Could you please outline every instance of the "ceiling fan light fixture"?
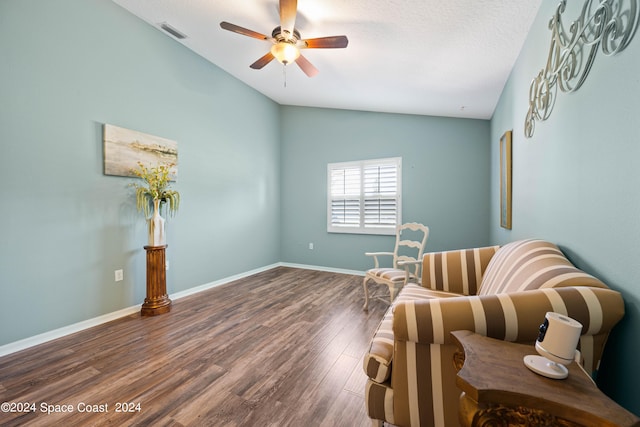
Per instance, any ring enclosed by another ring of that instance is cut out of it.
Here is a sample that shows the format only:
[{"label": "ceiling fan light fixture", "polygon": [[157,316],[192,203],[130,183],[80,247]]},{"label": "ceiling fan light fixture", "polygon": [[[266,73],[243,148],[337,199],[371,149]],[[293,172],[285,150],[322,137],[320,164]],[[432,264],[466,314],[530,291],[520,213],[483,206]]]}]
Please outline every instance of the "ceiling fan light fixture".
[{"label": "ceiling fan light fixture", "polygon": [[280,8],[280,25],[273,29],[271,37],[225,21],[220,22],[220,27],[225,30],[246,36],[274,43],[269,51],[249,66],[251,69],[260,70],[275,59],[282,64],[286,65],[294,61],[308,77],[313,77],[318,74],[318,70],[301,54],[299,49],[317,49],[346,48],[349,42],[345,35],[302,39],[300,33],[295,27],[295,20],[297,12],[297,0],[279,0]]},{"label": "ceiling fan light fixture", "polygon": [[274,57],[281,63],[285,65],[290,63],[296,61],[300,55],[300,52],[297,47],[293,44],[289,42],[285,41],[280,41],[271,47],[271,52]]}]

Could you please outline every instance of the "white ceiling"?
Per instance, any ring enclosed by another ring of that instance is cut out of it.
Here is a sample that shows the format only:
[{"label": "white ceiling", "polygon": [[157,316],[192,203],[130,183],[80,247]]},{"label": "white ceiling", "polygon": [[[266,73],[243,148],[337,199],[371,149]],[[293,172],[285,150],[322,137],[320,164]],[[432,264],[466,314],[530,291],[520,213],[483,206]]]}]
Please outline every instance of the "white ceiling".
[{"label": "white ceiling", "polygon": [[248,66],[269,51],[271,43],[220,29],[219,22],[226,21],[269,36],[279,23],[278,0],[112,0],[156,28],[164,21],[187,36],[181,43],[279,104],[289,105],[486,119],[491,118],[502,90],[538,10],[542,0],[299,0],[296,26],[303,39],[346,34],[350,42],[346,49],[306,49],[302,53],[321,73],[310,79],[294,64],[286,66],[286,88],[284,66],[274,60],[259,71]]}]

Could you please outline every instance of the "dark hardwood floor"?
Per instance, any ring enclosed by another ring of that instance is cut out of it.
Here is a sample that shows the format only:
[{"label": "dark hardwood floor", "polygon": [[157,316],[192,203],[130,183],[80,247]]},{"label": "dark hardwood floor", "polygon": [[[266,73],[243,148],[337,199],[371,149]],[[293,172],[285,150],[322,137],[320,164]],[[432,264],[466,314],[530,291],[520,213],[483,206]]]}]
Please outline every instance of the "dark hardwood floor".
[{"label": "dark hardwood floor", "polygon": [[362,369],[362,359],[372,335],[387,307],[381,301],[372,301],[368,313],[363,311],[362,277],[333,273],[280,267],[250,277],[174,301],[171,312],[155,317],[128,316],[51,342],[0,358],[0,402],[10,402],[10,409],[27,412],[7,412],[7,404],[0,410],[0,424],[4,426],[99,425],[210,426],[370,426],[364,407],[365,374]]}]

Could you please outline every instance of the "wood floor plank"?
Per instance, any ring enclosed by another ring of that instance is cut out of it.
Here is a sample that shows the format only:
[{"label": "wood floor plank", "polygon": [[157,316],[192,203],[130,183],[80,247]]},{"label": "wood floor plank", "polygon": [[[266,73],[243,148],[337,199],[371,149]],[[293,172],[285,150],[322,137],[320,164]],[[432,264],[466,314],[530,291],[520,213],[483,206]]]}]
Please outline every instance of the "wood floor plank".
[{"label": "wood floor plank", "polygon": [[[361,310],[363,299],[360,276],[279,267],[175,301],[170,312],[159,316],[145,317],[135,314],[13,354],[0,358],[0,402],[31,403],[38,405],[35,412],[18,413],[0,412],[0,424],[4,426],[94,425],[215,426],[370,426],[364,406],[364,386],[366,378],[362,370],[362,359],[372,335],[387,308],[381,301],[372,301],[368,313]],[[73,412],[44,414],[42,404],[72,405]],[[83,404],[108,406],[108,412],[80,412]],[[124,403],[140,404],[137,410],[123,412]]]}]

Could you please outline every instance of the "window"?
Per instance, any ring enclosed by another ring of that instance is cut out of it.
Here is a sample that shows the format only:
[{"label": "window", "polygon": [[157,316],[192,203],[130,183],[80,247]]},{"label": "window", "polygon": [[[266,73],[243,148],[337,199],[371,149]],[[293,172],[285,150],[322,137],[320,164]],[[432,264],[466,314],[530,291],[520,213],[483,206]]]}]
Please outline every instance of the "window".
[{"label": "window", "polygon": [[395,234],[396,226],[401,223],[401,158],[392,158],[340,163],[333,163],[328,165],[328,209],[327,232],[348,233],[381,234]]}]

